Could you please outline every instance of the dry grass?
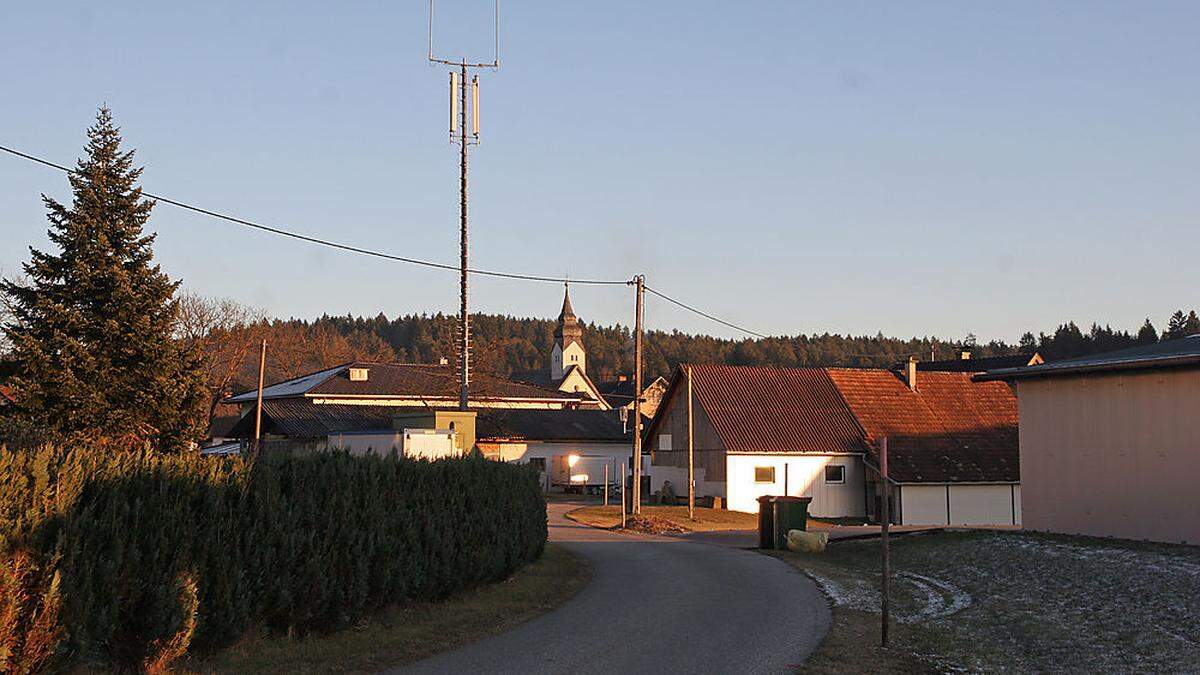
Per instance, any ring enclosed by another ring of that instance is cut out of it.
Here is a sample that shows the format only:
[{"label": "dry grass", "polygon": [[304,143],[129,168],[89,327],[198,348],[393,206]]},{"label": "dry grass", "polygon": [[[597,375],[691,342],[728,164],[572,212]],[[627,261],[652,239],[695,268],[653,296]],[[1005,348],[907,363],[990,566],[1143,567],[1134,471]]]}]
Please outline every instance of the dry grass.
[{"label": "dry grass", "polygon": [[586,584],[589,574],[586,563],[579,557],[558,546],[548,545],[542,558],[505,581],[467,592],[438,603],[413,603],[377,614],[357,626],[322,635],[296,639],[279,636],[251,638],[203,660],[186,662],[176,671],[191,673],[299,673],[310,672],[333,673],[372,672],[418,660],[509,629],[557,607],[576,593]]},{"label": "dry grass", "polygon": [[[688,532],[702,532],[757,529],[757,515],[719,509],[695,508],[696,520],[689,519],[686,506],[647,506],[642,506],[642,515],[665,521],[674,526]],[[620,506],[586,506],[571,511],[566,514],[567,518],[586,525],[605,529],[618,527],[620,523]]]}]

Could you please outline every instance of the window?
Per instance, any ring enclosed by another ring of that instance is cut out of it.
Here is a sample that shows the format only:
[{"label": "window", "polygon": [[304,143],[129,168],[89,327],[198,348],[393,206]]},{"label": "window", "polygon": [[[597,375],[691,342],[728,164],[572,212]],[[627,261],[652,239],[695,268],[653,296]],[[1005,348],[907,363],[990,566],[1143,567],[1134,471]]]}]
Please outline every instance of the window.
[{"label": "window", "polygon": [[672,438],[671,434],[660,434],[658,438],[658,443],[657,450],[665,452],[668,452],[672,450]]},{"label": "window", "polygon": [[755,467],[754,471],[755,483],[775,483],[775,467],[771,466],[766,467]]},{"label": "window", "polygon": [[546,462],[545,458],[531,458],[528,463],[535,468],[539,472],[544,474],[546,467]]},{"label": "window", "polygon": [[825,483],[830,484],[841,484],[845,483],[845,465],[829,465],[824,468],[825,474]]}]

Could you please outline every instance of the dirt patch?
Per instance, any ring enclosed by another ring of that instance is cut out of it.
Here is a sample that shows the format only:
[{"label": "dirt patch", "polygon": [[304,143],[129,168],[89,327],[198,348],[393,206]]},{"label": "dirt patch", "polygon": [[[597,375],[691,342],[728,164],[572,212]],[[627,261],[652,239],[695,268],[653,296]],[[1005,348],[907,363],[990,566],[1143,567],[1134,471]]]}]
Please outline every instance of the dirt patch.
[{"label": "dirt patch", "polygon": [[[673,529],[656,530],[656,533],[676,533],[721,531],[753,529],[757,528],[757,515],[719,509],[695,508],[695,518],[689,518],[686,506],[655,506],[647,505],[642,507],[641,517],[655,519],[669,524]],[[589,506],[575,509],[567,513],[566,517],[577,522],[598,528],[613,529],[620,526],[620,506]]]},{"label": "dirt patch", "polygon": [[652,534],[683,534],[689,531],[667,519],[655,516],[642,515],[628,517],[624,529],[619,525],[612,529],[619,531]]},{"label": "dirt patch", "polygon": [[[966,672],[1016,671],[1171,672],[1195,671],[1200,655],[1200,548],[1014,532],[929,533],[892,540],[894,637],[891,650],[865,649],[861,657],[873,660],[856,665],[848,653],[815,655],[808,670],[823,672],[838,660],[846,670]],[[823,555],[774,554],[810,575],[829,598],[836,618],[828,642],[835,646],[847,632],[866,632],[872,647],[878,644],[879,602],[879,542],[875,540],[837,542]]]}]

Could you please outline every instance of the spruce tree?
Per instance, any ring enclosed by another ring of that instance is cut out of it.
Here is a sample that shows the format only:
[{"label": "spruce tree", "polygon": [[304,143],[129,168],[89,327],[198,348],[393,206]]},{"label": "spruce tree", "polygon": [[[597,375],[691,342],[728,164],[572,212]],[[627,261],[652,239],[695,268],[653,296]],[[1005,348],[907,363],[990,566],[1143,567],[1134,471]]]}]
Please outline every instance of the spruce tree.
[{"label": "spruce tree", "polygon": [[142,170],[133,166],[133,151],[122,151],[120,134],[107,108],[101,108],[88,134],[86,154],[69,178],[74,198],[69,208],[43,194],[50,224],[48,235],[58,251],[44,252],[30,247],[31,260],[23,266],[27,281],[4,280],[0,286],[13,315],[3,326],[19,369],[12,383],[18,403],[7,408],[11,428],[20,428],[36,436],[65,439],[88,438],[147,443],[166,452],[182,450],[203,433],[204,381],[199,359],[172,339],[178,310],[174,294],[178,286],[153,261],[153,234],[143,233],[154,203],[144,197],[136,184]]},{"label": "spruce tree", "polygon": [[1182,310],[1177,310],[1169,319],[1167,328],[1165,329],[1162,337],[1164,340],[1177,338],[1185,335],[1185,330],[1187,319]]},{"label": "spruce tree", "polygon": [[1136,339],[1139,344],[1155,344],[1158,340],[1158,333],[1148,317],[1145,322],[1138,332]]}]

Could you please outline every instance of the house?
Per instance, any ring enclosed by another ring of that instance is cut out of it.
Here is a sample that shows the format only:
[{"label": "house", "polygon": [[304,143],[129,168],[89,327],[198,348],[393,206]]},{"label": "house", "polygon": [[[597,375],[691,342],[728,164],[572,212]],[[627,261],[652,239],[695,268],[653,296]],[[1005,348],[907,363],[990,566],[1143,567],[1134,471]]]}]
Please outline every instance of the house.
[{"label": "house", "polygon": [[[587,409],[557,411],[535,410],[491,410],[480,413],[478,424],[478,448],[485,456],[500,461],[532,464],[539,470],[543,483],[548,490],[574,484],[602,485],[606,475],[610,484],[619,484],[622,470],[628,475],[633,441],[632,425],[625,422],[617,411]],[[565,472],[554,470],[569,462],[572,470]]]},{"label": "house", "polygon": [[[899,524],[1016,524],[1021,521],[1015,398],[1004,383],[973,383],[970,373],[918,371],[913,361],[903,371],[838,368],[780,368],[756,366],[693,365],[692,370],[692,426],[698,494],[723,497],[731,510],[755,512],[759,495],[811,496],[810,513],[820,517],[873,517],[878,511],[878,447],[885,436],[888,440],[893,519]],[[645,443],[653,457],[652,489],[669,479],[679,492],[687,486],[687,366],[681,366],[673,375],[659,411],[647,429]]]},{"label": "house", "polygon": [[[1020,367],[1045,363],[1043,358],[1038,352],[1031,352],[1000,356],[973,358],[971,351],[963,350],[958,359],[922,361],[917,362],[918,371],[925,372],[964,372],[979,373],[1004,368]],[[902,370],[907,362],[902,362],[894,365],[893,370]]]},{"label": "house", "polygon": [[[634,381],[626,376],[620,376],[616,379],[599,382],[599,391],[611,409],[623,409],[629,412],[633,411],[636,387]],[[654,378],[648,385],[643,387],[641,410],[644,417],[652,418],[655,414],[669,383],[662,376]]]},{"label": "house", "polygon": [[[448,429],[451,423],[456,425],[461,447],[472,448],[474,423],[458,412],[458,379],[453,367],[440,365],[352,362],[275,384],[263,389],[262,427],[267,447],[297,451],[323,449],[331,432],[371,429],[391,429],[393,418],[418,412],[423,416],[420,422],[437,425],[429,428]],[[582,395],[547,389],[476,373],[471,381],[470,402],[471,410],[508,409],[559,410],[579,407],[583,402]],[[254,436],[257,391],[250,391],[228,398],[224,402],[241,406],[241,416],[228,434],[233,437],[249,438]]]},{"label": "house", "polygon": [[580,407],[592,407],[604,410],[612,408],[597,386],[586,372],[587,356],[582,339],[582,328],[572,306],[569,295],[569,289],[565,289],[562,307],[554,333],[554,342],[551,349],[548,368],[542,370],[513,373],[513,379],[541,387],[580,395],[584,399]]},{"label": "house", "polygon": [[1200,471],[1200,338],[1194,336],[1047,364],[991,371],[975,378],[984,383],[1009,382],[1018,398],[1024,525],[1035,530],[1181,543],[1200,544],[1200,497],[1196,491]]}]

